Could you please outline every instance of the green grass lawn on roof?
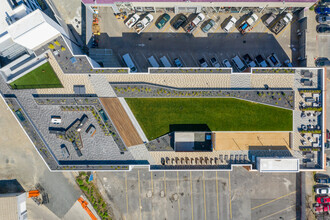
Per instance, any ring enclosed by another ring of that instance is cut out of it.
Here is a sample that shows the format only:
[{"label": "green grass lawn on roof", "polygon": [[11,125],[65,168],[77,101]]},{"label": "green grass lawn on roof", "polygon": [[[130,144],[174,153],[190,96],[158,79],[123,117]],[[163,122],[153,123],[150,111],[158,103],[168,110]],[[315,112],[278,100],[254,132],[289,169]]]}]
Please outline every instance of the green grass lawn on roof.
[{"label": "green grass lawn on roof", "polygon": [[10,83],[10,86],[14,89],[24,89],[43,88],[58,88],[63,87],[61,83],[56,74],[49,63],[49,62],[46,63],[33,70],[25,75]]},{"label": "green grass lawn on roof", "polygon": [[149,140],[151,140],[170,132],[170,124],[172,127],[171,131],[176,130],[205,130],[206,126],[212,131],[288,131],[292,130],[292,111],[261,104],[230,98],[125,98],[128,104],[146,135]]}]

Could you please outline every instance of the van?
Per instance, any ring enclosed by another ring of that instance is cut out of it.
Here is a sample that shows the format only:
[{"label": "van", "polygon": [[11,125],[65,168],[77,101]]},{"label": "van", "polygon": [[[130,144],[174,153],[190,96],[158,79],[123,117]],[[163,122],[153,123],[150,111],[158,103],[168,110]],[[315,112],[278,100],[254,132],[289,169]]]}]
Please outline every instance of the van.
[{"label": "van", "polygon": [[151,66],[153,67],[157,67],[157,69],[160,65],[159,64],[154,57],[155,56],[152,56],[148,58],[148,60]]},{"label": "van", "polygon": [[242,61],[238,56],[234,56],[236,57],[232,58],[232,61],[237,69],[241,72],[243,72],[246,68],[246,67]]},{"label": "van", "polygon": [[137,69],[134,64],[129,54],[128,53],[124,55],[123,54],[123,59],[127,67],[130,68],[130,72],[137,72]]},{"label": "van", "polygon": [[164,56],[160,58],[160,60],[164,67],[169,67],[167,68],[172,67],[166,56]]},{"label": "van", "polygon": [[277,16],[275,14],[271,14],[265,21],[264,23],[267,27],[275,20]]}]

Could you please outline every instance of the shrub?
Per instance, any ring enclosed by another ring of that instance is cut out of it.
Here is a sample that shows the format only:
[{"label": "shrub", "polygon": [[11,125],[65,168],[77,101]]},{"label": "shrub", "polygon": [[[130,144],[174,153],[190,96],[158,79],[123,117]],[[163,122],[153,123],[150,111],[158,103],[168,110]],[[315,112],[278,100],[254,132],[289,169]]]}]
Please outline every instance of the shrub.
[{"label": "shrub", "polygon": [[83,180],[81,179],[77,179],[77,182],[80,186],[83,185]]},{"label": "shrub", "polygon": [[82,186],[84,185],[80,186],[80,187],[83,191],[87,192],[88,188],[87,186]]}]

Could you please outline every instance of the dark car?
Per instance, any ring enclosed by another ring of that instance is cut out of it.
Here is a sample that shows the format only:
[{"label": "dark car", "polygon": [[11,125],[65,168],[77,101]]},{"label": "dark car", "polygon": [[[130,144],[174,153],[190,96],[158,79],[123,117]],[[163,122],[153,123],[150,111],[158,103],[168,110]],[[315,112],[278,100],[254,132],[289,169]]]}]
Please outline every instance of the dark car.
[{"label": "dark car", "polygon": [[187,17],[185,15],[181,14],[177,17],[177,18],[172,24],[173,28],[176,30],[178,30],[182,25],[186,23],[187,19]]},{"label": "dark car", "polygon": [[315,10],[316,13],[319,14],[330,14],[330,8],[326,6],[318,6]]},{"label": "dark car", "polygon": [[318,25],[317,28],[317,32],[320,33],[330,33],[330,26],[328,25],[320,24],[322,25]]},{"label": "dark car", "polygon": [[210,19],[205,22],[204,23],[202,26],[202,30],[205,34],[206,33],[215,25],[215,21],[211,19]]},{"label": "dark car", "polygon": [[170,19],[170,15],[169,15],[166,13],[162,15],[160,20],[156,23],[156,27],[159,29],[162,29],[165,25]]},{"label": "dark car", "polygon": [[328,175],[317,175],[319,176],[315,176],[315,182],[320,183],[330,183],[330,179]]},{"label": "dark car", "polygon": [[178,67],[183,67],[183,65],[179,58],[175,58],[174,61],[175,66]]},{"label": "dark car", "polygon": [[319,67],[330,66],[330,60],[328,58],[324,57],[320,57],[316,59],[315,64],[318,68]]}]

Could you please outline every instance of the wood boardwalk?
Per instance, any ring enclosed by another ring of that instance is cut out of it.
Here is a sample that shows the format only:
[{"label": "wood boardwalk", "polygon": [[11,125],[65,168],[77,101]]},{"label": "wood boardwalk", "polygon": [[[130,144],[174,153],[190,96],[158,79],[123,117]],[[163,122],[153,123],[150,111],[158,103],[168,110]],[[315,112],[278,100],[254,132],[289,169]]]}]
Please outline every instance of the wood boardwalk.
[{"label": "wood boardwalk", "polygon": [[142,144],[143,142],[136,130],[125,110],[121,104],[118,98],[100,98],[100,100],[111,119],[124,142],[127,147]]}]

